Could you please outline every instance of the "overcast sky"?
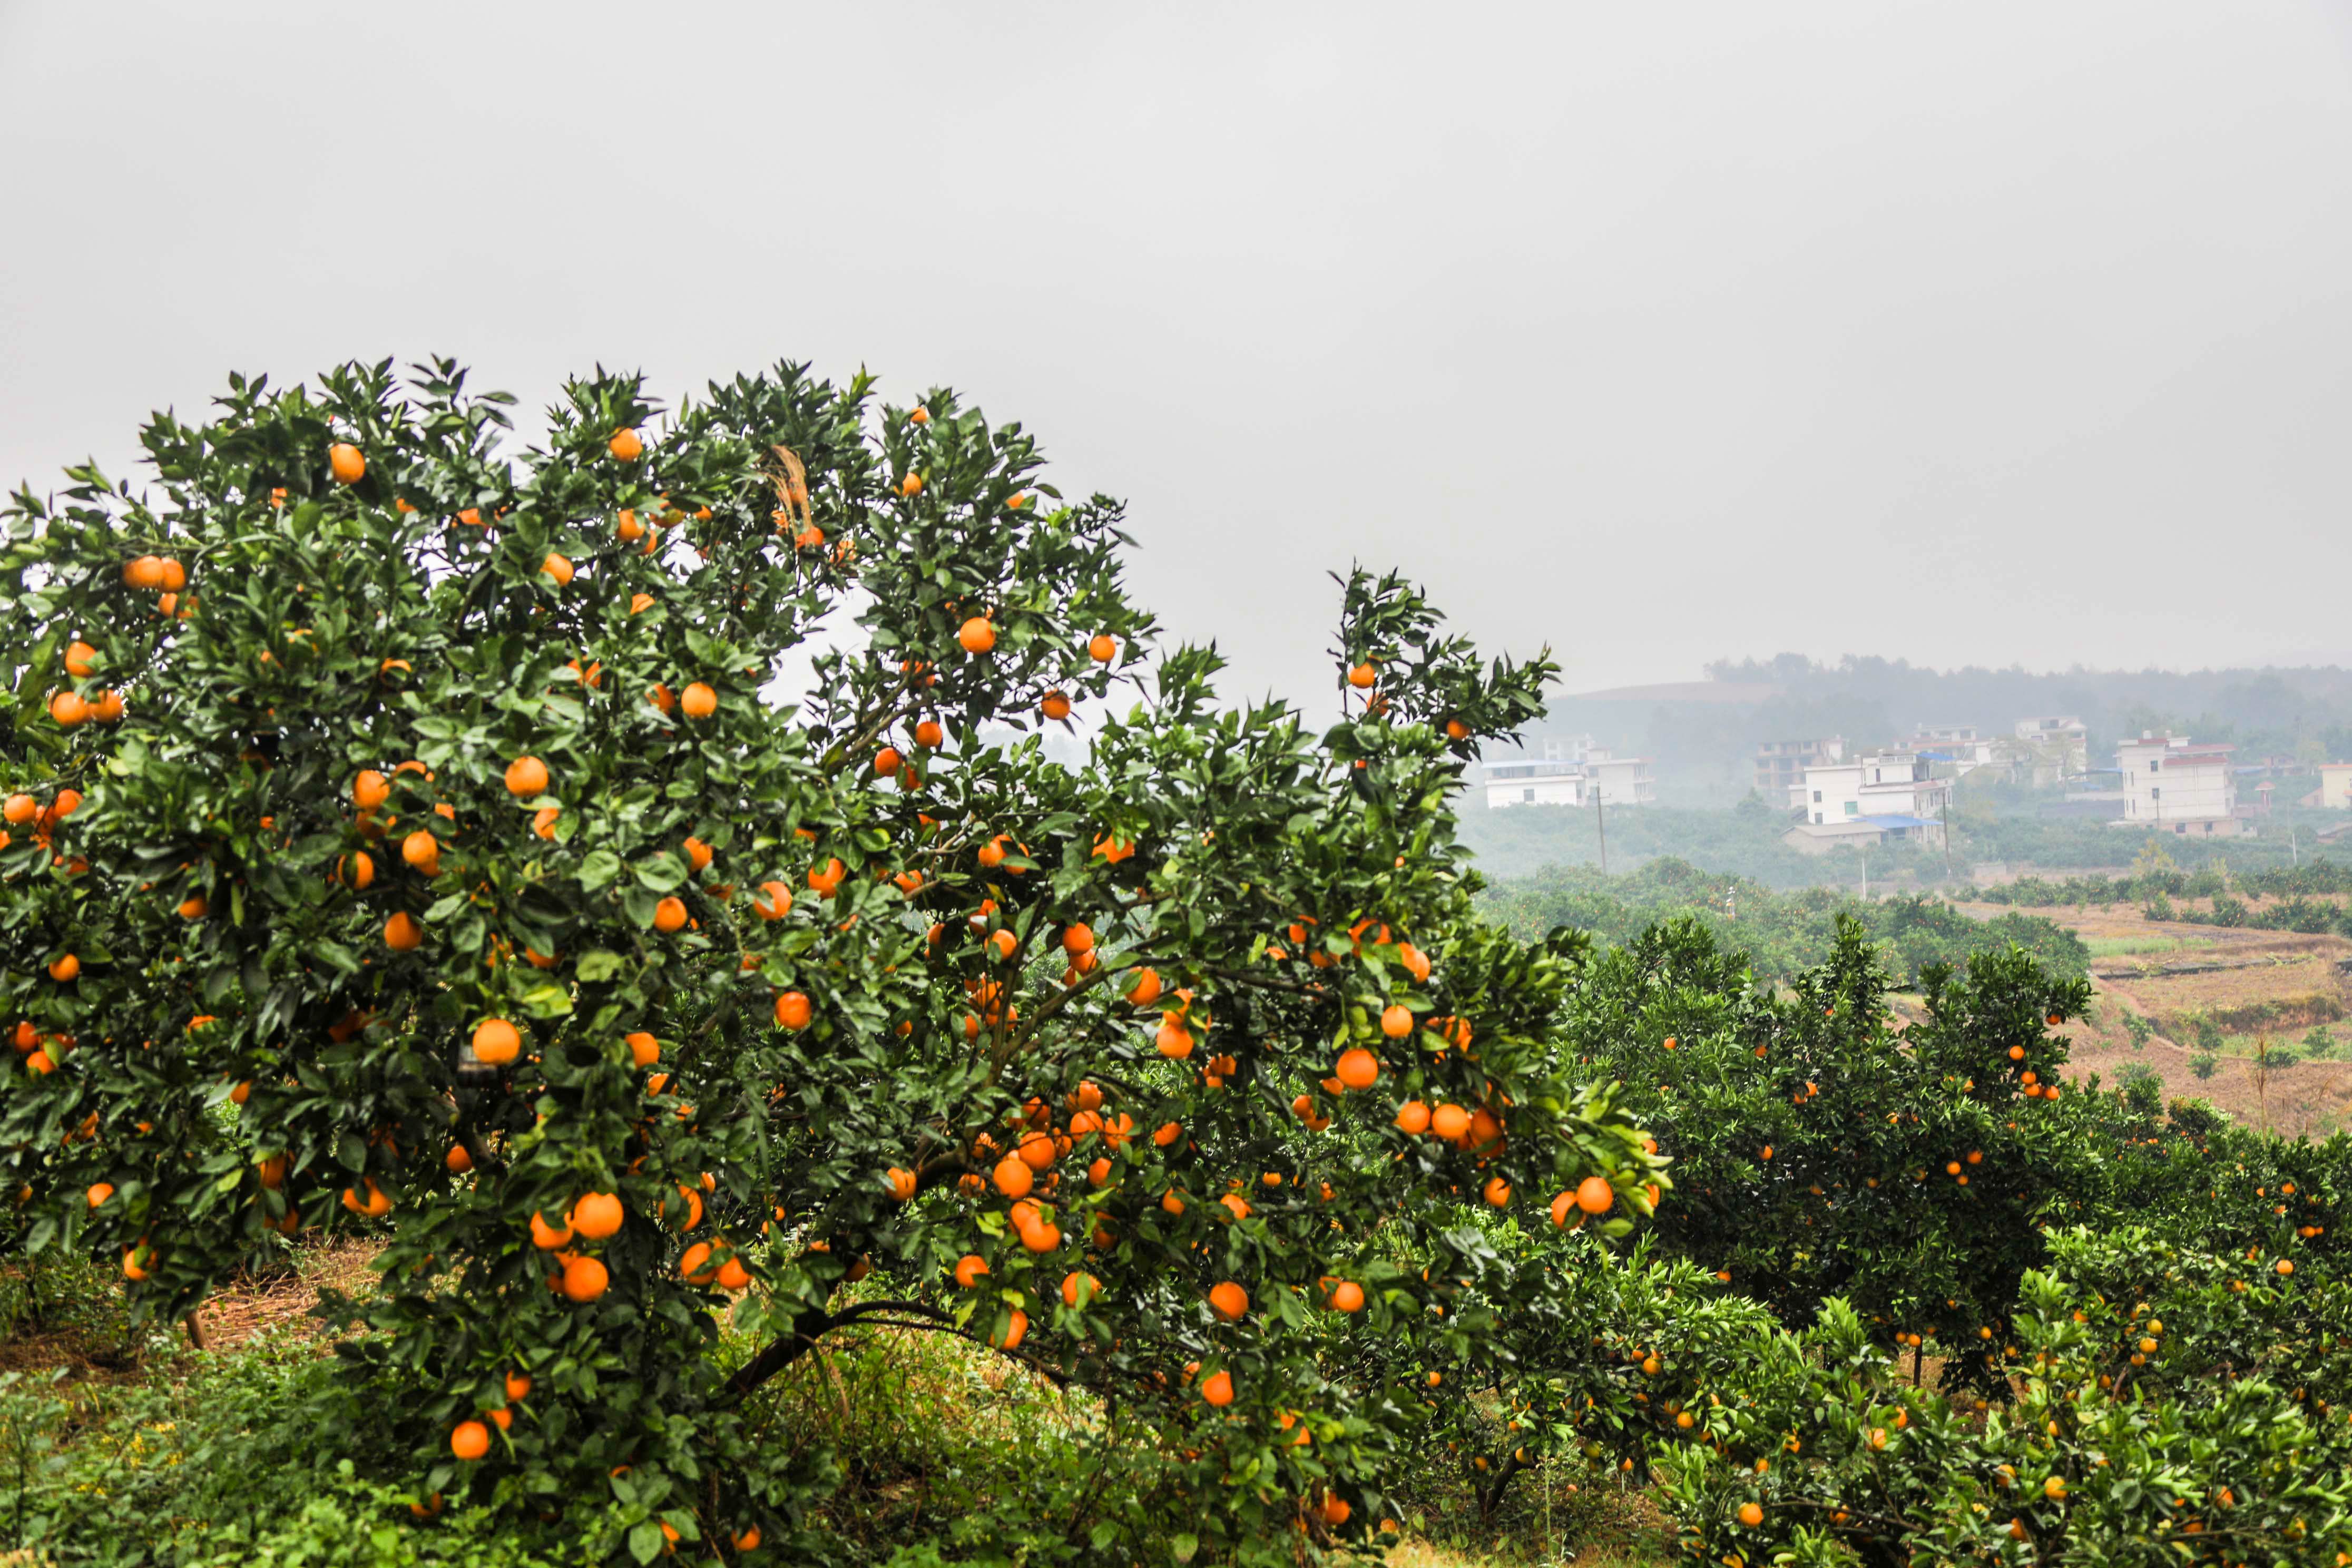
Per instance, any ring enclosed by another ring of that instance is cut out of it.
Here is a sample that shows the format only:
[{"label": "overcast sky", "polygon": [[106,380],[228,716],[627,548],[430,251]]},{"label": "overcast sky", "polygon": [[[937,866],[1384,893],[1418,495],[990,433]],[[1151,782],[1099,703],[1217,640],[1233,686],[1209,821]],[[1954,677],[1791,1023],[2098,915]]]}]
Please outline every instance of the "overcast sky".
[{"label": "overcast sky", "polygon": [[1790,650],[2049,668],[2352,660],[2352,16],[2346,0],[1454,5],[176,5],[0,0],[0,479],[41,485],[84,454],[125,466],[147,410],[199,410],[232,368],[292,380],[340,359],[455,353],[536,411],[569,371],[641,366],[669,395],[789,355],[838,377],[866,363],[898,398],[944,382],[1040,433],[1064,488],[1130,500],[1139,591],[1177,636],[1220,642],[1244,690],[1319,689],[1336,592],[1321,574],[1355,559],[1408,569],[1490,648],[1555,647],[1571,689],[1696,677],[1707,659]]}]

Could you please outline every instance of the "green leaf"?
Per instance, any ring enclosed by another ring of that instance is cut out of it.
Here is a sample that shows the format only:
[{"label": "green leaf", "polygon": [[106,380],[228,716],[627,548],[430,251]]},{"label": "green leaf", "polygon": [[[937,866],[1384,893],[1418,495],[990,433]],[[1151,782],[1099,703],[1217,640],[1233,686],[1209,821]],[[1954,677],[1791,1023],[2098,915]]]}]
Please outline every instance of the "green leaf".
[{"label": "green leaf", "polygon": [[662,1552],[666,1538],[656,1523],[647,1521],[632,1528],[628,1539],[628,1544],[631,1553],[640,1564],[649,1563]]},{"label": "green leaf", "polygon": [[573,965],[576,977],[583,984],[595,984],[607,981],[621,973],[625,966],[625,961],[621,954],[604,949],[593,949],[580,955]]},{"label": "green leaf", "polygon": [[571,997],[563,988],[551,983],[543,983],[524,993],[520,999],[521,1005],[534,1017],[544,1019],[566,1016],[573,1010]]},{"label": "green leaf", "polygon": [[608,850],[599,848],[584,858],[579,872],[579,881],[583,890],[593,891],[606,886],[617,878],[622,868],[622,863],[618,856]]}]

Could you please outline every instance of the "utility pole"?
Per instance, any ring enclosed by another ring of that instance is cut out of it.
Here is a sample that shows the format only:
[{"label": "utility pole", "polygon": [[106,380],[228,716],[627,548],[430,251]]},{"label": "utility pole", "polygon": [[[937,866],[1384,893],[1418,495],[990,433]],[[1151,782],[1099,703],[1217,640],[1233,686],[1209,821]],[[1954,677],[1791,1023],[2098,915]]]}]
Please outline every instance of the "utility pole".
[{"label": "utility pole", "polygon": [[1599,837],[1600,867],[1602,875],[1607,876],[1605,824],[1601,792],[1597,778],[1593,782],[1593,801],[1596,816],[1596,826]]},{"label": "utility pole", "polygon": [[1860,898],[1862,901],[1868,902],[1867,859],[1867,845],[1858,847],[1861,858],[1861,884]]}]

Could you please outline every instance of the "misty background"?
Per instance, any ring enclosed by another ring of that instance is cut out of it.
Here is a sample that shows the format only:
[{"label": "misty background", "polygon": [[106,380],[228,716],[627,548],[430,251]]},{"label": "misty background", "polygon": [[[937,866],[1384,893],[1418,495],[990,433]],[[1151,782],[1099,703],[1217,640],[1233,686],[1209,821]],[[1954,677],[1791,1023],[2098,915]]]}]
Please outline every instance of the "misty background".
[{"label": "misty background", "polygon": [[1139,590],[1177,637],[1217,640],[1237,666],[1225,689],[1327,702],[1334,567],[1401,565],[1490,649],[1559,656],[1568,691],[1701,678],[1708,662],[1794,654],[2049,670],[2345,663],[2352,332],[2352,14],[2344,4],[1864,4],[1416,6],[172,5],[0,3],[0,479],[47,488],[69,459],[128,468],[149,409],[198,410],[233,368],[290,381],[340,359],[455,353],[534,410],[590,365],[644,368],[665,395],[786,356],[837,377],[870,364],[896,400],[946,383],[1041,434],[1062,488],[1128,499]]}]

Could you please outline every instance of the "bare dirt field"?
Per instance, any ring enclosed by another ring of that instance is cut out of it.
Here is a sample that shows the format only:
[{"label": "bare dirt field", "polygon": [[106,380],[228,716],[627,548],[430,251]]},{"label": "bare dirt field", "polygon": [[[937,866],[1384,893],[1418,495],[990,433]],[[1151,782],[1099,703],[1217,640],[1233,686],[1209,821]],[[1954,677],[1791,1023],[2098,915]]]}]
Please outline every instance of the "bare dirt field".
[{"label": "bare dirt field", "polygon": [[[2323,1136],[2352,1122],[2352,942],[2339,937],[2147,921],[2135,909],[2119,906],[2107,910],[2036,910],[2077,931],[2091,947],[2096,1018],[2069,1026],[2074,1078],[2096,1072],[2110,1088],[2135,1063],[2162,1078],[2168,1095],[2204,1099],[2245,1122],[2286,1135]],[[2191,1063],[2207,1051],[2199,1043],[2200,1021],[2222,1038],[2212,1077],[2200,1079]],[[2317,1026],[2332,1039],[2332,1056],[2314,1058],[2302,1044]],[[2144,1045],[2134,1045],[2126,1013],[2146,1018],[2154,1030]],[[2263,1068],[2262,1050],[2290,1047],[2295,1065]],[[1970,913],[1999,913],[1995,906],[1970,906]]]}]

